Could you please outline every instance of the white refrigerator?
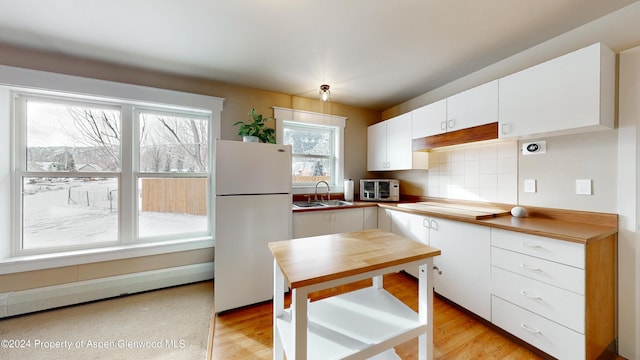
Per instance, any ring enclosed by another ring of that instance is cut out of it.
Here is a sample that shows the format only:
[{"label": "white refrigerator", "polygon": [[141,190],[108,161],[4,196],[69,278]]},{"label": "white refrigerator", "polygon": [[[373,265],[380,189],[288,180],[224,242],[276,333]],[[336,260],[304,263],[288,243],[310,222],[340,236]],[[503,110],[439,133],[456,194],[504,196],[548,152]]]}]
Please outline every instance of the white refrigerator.
[{"label": "white refrigerator", "polygon": [[214,309],[216,313],[272,299],[273,283],[273,258],[267,246],[267,242],[292,239],[291,147],[283,145],[216,140],[215,197],[215,238]]}]

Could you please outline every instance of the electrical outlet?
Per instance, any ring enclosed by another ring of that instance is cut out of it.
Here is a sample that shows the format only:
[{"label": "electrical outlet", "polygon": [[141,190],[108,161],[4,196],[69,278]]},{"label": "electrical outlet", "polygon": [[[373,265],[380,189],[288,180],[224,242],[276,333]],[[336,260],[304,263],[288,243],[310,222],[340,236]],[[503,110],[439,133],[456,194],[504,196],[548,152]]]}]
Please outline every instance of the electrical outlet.
[{"label": "electrical outlet", "polygon": [[536,180],[534,179],[528,179],[524,180],[524,192],[527,193],[535,193],[536,191]]}]

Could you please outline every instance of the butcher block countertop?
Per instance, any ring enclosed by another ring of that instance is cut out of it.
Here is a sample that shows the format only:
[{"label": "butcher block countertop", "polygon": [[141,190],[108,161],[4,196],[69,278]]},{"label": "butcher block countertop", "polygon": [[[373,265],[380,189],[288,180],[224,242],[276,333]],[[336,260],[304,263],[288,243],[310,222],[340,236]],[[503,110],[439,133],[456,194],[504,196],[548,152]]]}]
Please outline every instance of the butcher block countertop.
[{"label": "butcher block countertop", "polygon": [[[547,208],[525,207],[529,215],[523,218],[511,217],[509,205],[487,205],[482,216],[472,216],[465,207],[469,205],[464,202],[459,203],[463,210],[459,211],[455,210],[457,203],[453,202],[448,202],[440,204],[436,202],[430,202],[431,206],[420,207],[415,205],[408,205],[401,203],[378,203],[379,207],[436,217],[472,223],[519,232],[547,237],[584,244],[616,234],[619,230],[617,225],[618,219],[617,214],[590,212]],[[482,208],[484,204],[472,204],[469,206]]]},{"label": "butcher block countertop", "polygon": [[395,234],[377,229],[359,232],[335,234],[272,242],[268,244],[270,250],[280,267],[284,276],[293,288],[303,287],[385,268],[392,266],[429,258],[440,254],[440,250],[416,242]]},{"label": "butcher block countertop", "polygon": [[468,205],[447,203],[429,202],[418,202],[414,203],[398,203],[396,207],[412,209],[420,211],[431,212],[476,220],[487,219],[510,214],[510,210],[496,207],[475,205]]}]

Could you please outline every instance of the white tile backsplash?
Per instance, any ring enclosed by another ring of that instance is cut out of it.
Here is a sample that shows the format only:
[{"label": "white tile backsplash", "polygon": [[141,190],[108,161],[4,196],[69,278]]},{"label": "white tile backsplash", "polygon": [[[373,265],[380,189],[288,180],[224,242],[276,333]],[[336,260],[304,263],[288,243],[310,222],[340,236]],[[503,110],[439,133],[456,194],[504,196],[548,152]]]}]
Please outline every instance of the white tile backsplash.
[{"label": "white tile backsplash", "polygon": [[518,182],[518,146],[517,141],[508,141],[506,142],[496,142],[434,150],[430,153],[427,192],[427,196],[454,199],[493,202],[512,204],[517,204]]}]

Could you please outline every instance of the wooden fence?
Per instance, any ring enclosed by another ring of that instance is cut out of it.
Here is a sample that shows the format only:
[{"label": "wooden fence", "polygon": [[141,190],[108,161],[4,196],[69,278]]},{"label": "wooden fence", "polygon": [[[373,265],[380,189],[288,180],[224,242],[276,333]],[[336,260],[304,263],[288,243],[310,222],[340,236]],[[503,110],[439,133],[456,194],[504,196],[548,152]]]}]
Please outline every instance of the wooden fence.
[{"label": "wooden fence", "polygon": [[294,175],[292,179],[293,183],[311,183],[315,184],[319,181],[325,181],[329,182],[331,177],[327,175],[323,176],[310,176]]},{"label": "wooden fence", "polygon": [[152,179],[146,178],[142,180],[141,198],[142,204],[142,211],[169,213],[178,213],[196,215],[207,215],[207,201],[208,195],[206,178],[172,178]]}]

